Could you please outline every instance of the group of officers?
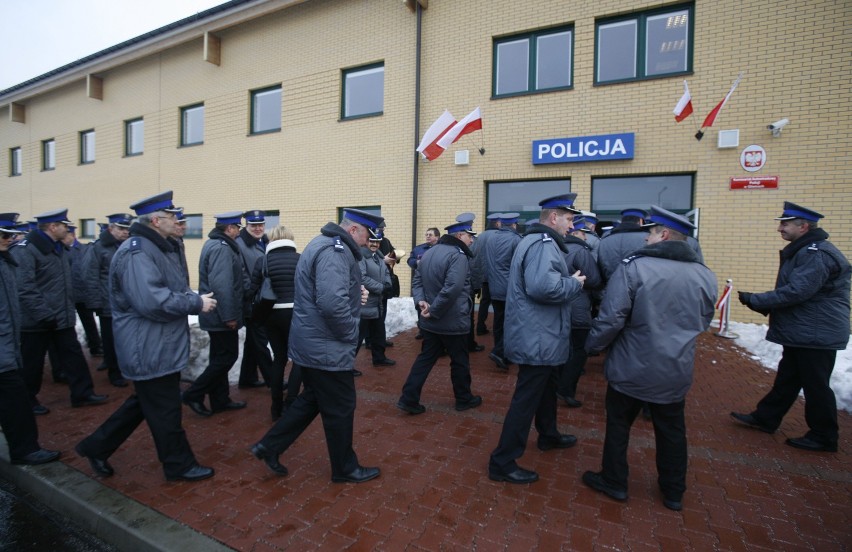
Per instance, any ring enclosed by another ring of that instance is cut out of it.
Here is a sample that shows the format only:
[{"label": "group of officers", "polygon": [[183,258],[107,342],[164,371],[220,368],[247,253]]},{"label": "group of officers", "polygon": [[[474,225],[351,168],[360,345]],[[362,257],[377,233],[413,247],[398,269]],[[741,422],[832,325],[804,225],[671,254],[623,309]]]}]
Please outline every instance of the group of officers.
[{"label": "group of officers", "polygon": [[[435,242],[414,249],[412,290],[423,344],[405,382],[397,407],[414,416],[425,412],[420,392],[438,357],[448,354],[456,411],[480,407],[483,398],[472,393],[469,355],[474,331],[474,298],[487,287],[494,310],[495,346],[489,356],[501,370],[518,364],[517,382],[497,445],[490,457],[487,476],[496,482],[533,483],[539,474],[519,466],[533,424],[538,432],[537,447],[543,451],[573,447],[578,439],[557,429],[557,399],[571,405],[585,355],[606,351],[606,427],[601,470],[583,473],[583,483],[617,500],[627,500],[627,448],[630,428],[643,404],[649,408],[657,442],[658,481],[665,507],[680,511],[686,484],[687,455],[684,405],[692,379],[696,338],[711,324],[717,293],[716,275],[703,264],[689,219],[659,207],[624,213],[621,223],[593,247],[588,239],[595,220],[575,207],[576,193],[542,199],[538,221],[527,221],[525,235],[516,233],[516,212],[490,217],[496,229],[477,238],[470,212],[459,216]],[[195,481],[213,476],[213,469],[197,463],[181,425],[181,402],[202,416],[246,407],[228,396],[227,373],[237,356],[237,329],[245,322],[239,303],[246,298],[245,265],[240,256],[241,217],[251,226],[263,212],[221,214],[201,253],[199,293],[191,290],[171,191],[132,204],[137,217],[123,241],[118,238],[107,271],[108,308],[100,306],[97,314],[111,319],[111,338],[122,380],[131,380],[135,393],[75,450],[103,477],[115,473],[107,459],[144,419],[149,425],[167,479]],[[296,264],[288,354],[305,388],[250,451],[277,475],[289,473],[278,459],[319,414],[325,431],[333,481],[361,483],[379,476],[379,468],[361,466],[351,443],[356,401],[354,359],[363,336],[362,310],[372,294],[362,261],[377,249],[385,219],[370,212],[345,208],[340,223],[328,222],[303,251]],[[836,351],[848,342],[850,265],[817,227],[820,213],[786,202],[779,227],[782,238],[792,243],[784,250],[776,290],[762,294],[740,293],[742,303],[771,317],[768,338],[786,348],[773,389],[752,414],[733,414],[737,420],[763,431],[773,432],[803,386],[810,433],[787,444],[809,450],[837,450],[836,406],[828,383]],[[52,343],[73,353],[63,357],[73,406],[102,405],[107,396],[95,394],[74,328],[70,278],[61,243],[69,223],[65,210],[37,215],[38,226],[7,254],[16,223],[14,215],[0,215],[0,250],[5,296],[0,319],[12,325],[0,373],[0,420],[9,440],[12,462],[32,464],[55,460],[60,453],[40,449],[33,416],[46,348]],[[184,394],[179,391],[180,372],[189,360],[188,314],[199,314],[201,327],[210,333],[210,365]],[[249,243],[262,258],[265,247],[261,231]],[[827,340],[816,339],[828,321],[836,329]],[[252,386],[260,380],[249,372],[240,384]],[[10,374],[23,367],[23,380]],[[130,221],[117,216],[110,226]],[[818,364],[817,375],[803,375]],[[389,284],[382,275],[381,294]]]}]

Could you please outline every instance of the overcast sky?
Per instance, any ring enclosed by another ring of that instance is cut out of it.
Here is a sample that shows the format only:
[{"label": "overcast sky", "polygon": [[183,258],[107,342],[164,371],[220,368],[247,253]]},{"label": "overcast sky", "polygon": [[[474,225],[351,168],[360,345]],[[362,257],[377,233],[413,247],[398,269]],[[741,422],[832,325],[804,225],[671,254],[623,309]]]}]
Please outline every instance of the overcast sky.
[{"label": "overcast sky", "polygon": [[225,2],[228,0],[0,0],[0,91],[104,49]]}]

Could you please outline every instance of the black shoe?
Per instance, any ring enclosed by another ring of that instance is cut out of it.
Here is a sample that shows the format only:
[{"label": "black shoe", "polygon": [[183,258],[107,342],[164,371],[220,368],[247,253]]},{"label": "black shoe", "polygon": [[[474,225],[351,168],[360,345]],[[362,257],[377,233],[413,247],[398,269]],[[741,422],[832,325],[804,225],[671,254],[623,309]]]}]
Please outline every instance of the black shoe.
[{"label": "black shoe", "polygon": [[480,352],[484,350],[486,348],[482,345],[478,344],[474,344],[469,347],[469,352]]},{"label": "black shoe", "polygon": [[394,343],[392,341],[386,340],[384,345],[385,345],[386,348],[395,346],[394,345]]},{"label": "black shoe", "polygon": [[401,400],[400,399],[396,405],[396,407],[410,414],[414,415],[418,415],[423,413],[427,410],[422,404],[410,405],[406,403]]},{"label": "black shoe", "polygon": [[593,489],[619,501],[626,501],[628,497],[627,492],[614,487],[605,481],[601,473],[589,471],[587,471],[583,474],[582,479],[583,483]]},{"label": "black shoe", "polygon": [[576,444],[577,440],[576,436],[568,434],[563,434],[556,438],[539,438],[537,442],[537,446],[540,450],[545,451],[556,449],[565,449],[573,447]]},{"label": "black shoe", "polygon": [[481,328],[477,328],[476,331],[476,335],[480,336],[489,334],[491,332],[485,327]]},{"label": "black shoe", "polygon": [[200,465],[196,465],[185,472],[177,476],[168,476],[165,478],[169,481],[179,481],[179,480],[192,482],[204,480],[214,476],[215,472],[213,468],[205,467]]},{"label": "black shoe", "polygon": [[106,459],[99,459],[85,453],[82,448],[81,444],[77,444],[74,449],[78,455],[85,458],[89,461],[90,466],[95,473],[104,477],[109,477],[114,475],[114,470]]},{"label": "black shoe", "polygon": [[90,356],[95,356],[102,357],[104,356],[104,352],[103,348],[97,348],[93,349],[90,349]]},{"label": "black shoe", "polygon": [[260,443],[256,443],[250,450],[253,455],[260,460],[264,461],[267,466],[276,474],[282,476],[288,475],[288,471],[286,467],[280,464],[278,456]]},{"label": "black shoe", "polygon": [[565,403],[567,407],[574,408],[582,407],[582,403],[574,398],[566,395],[561,395],[557,393],[557,398]]},{"label": "black shoe", "polygon": [[54,451],[41,448],[20,458],[11,458],[11,464],[16,465],[39,465],[49,463],[58,460],[61,455],[61,451]]},{"label": "black shoe", "polygon": [[128,382],[123,378],[119,377],[119,378],[114,379],[110,382],[113,386],[117,387],[122,388],[128,387]]},{"label": "black shoe", "polygon": [[681,511],[683,508],[682,501],[664,498],[663,501],[664,506],[669,509],[675,511]]},{"label": "black shoe", "polygon": [[537,481],[539,478],[538,474],[534,471],[519,468],[511,473],[502,473],[489,471],[489,479],[493,481],[504,482],[516,484],[525,484]]},{"label": "black shoe", "polygon": [[353,376],[354,377],[358,377],[363,375],[363,372],[359,371],[361,370],[354,369],[352,370]]},{"label": "black shoe", "polygon": [[375,467],[364,467],[360,466],[349,473],[342,476],[332,476],[332,482],[339,483],[362,483],[374,479],[380,475],[380,469]]},{"label": "black shoe", "polygon": [[70,383],[68,378],[67,377],[64,373],[58,373],[60,374],[56,374],[53,378],[54,383],[67,385]]},{"label": "black shoe", "polygon": [[817,452],[837,452],[837,444],[829,444],[816,441],[806,436],[796,438],[790,438],[786,439],[785,444],[795,448]]},{"label": "black shoe", "polygon": [[194,412],[200,416],[205,417],[209,417],[213,415],[213,412],[206,407],[202,402],[198,401],[194,401],[183,398],[181,402],[187,406]]},{"label": "black shoe", "polygon": [[74,407],[93,406],[105,404],[109,396],[107,395],[92,394],[80,400],[72,400],[71,404],[73,408]]},{"label": "black shoe", "polygon": [[392,366],[396,365],[396,361],[391,359],[386,358],[381,360],[373,362],[373,366]]},{"label": "black shoe", "polygon": [[230,401],[223,405],[212,410],[213,413],[218,413],[228,411],[238,410],[246,408],[248,402],[242,401]]},{"label": "black shoe", "polygon": [[491,360],[494,361],[498,368],[505,371],[509,369],[508,365],[503,358],[492,352],[488,355]]},{"label": "black shoe", "polygon": [[481,396],[472,396],[469,400],[465,401],[456,401],[455,406],[455,411],[464,411],[470,409],[475,408],[481,405],[483,401]]},{"label": "black shoe", "polygon": [[33,414],[37,416],[44,415],[48,414],[50,411],[50,409],[40,404],[33,406],[32,409]]},{"label": "black shoe", "polygon": [[415,335],[415,339],[420,340],[422,340],[424,337],[422,333],[418,333]]},{"label": "black shoe", "polygon": [[256,380],[256,381],[244,383],[239,383],[237,388],[243,389],[258,388],[267,386],[266,382],[262,380]]},{"label": "black shoe", "polygon": [[730,414],[733,418],[742,423],[748,426],[770,434],[774,433],[775,430],[766,426],[758,421],[750,414],[745,414],[741,413],[731,412]]},{"label": "black shoe", "polygon": [[103,371],[108,369],[108,367],[105,361],[102,361],[96,368],[97,371]]}]

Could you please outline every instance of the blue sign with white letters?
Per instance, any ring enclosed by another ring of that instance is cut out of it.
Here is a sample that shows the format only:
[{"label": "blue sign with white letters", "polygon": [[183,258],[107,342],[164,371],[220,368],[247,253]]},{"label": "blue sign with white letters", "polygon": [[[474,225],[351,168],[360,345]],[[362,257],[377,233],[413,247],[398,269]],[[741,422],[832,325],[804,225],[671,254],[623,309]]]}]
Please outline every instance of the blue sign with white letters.
[{"label": "blue sign with white letters", "polygon": [[617,134],[538,140],[534,140],[532,144],[532,161],[533,165],[544,164],[616,160],[625,159],[634,159],[634,133]]}]

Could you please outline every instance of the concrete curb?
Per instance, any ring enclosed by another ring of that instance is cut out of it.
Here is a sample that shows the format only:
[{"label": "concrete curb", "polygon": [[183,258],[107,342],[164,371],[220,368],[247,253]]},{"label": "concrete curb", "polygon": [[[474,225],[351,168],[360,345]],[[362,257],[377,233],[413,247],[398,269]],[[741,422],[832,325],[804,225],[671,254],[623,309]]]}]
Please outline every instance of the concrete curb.
[{"label": "concrete curb", "polygon": [[121,550],[132,550],[141,552],[198,551],[212,552],[229,551],[233,549],[147,507],[105,486],[61,462],[55,462],[39,466],[13,466],[9,462],[5,437],[0,434],[0,476],[30,494],[43,505],[68,517],[87,531]]}]

